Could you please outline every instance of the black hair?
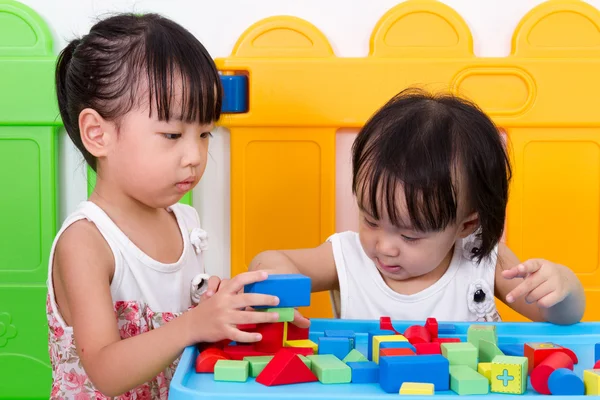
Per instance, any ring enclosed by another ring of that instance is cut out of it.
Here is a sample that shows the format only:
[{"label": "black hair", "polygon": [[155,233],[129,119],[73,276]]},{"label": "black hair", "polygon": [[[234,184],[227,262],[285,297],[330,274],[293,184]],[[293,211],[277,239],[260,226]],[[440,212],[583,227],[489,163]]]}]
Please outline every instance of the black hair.
[{"label": "black hair", "polygon": [[[385,212],[394,226],[404,226],[409,223],[415,230],[425,232],[440,231],[456,221],[459,194],[465,200],[469,209],[478,213],[479,225],[477,231],[481,244],[473,252],[473,258],[479,262],[490,254],[501,238],[504,229],[509,183],[512,173],[507,149],[498,129],[487,115],[472,102],[450,94],[432,94],[411,87],[399,93],[373,115],[359,133],[352,148],[353,181],[352,188],[360,207],[377,220]],[[402,221],[396,206],[398,185],[404,192],[409,221]]]},{"label": "black hair", "polygon": [[[86,150],[81,140],[78,121],[80,112],[86,108],[93,108],[105,119],[118,123],[121,116],[147,101],[150,117],[154,111],[159,120],[166,121],[175,117],[187,122],[212,123],[220,118],[222,98],[222,90],[219,75],[214,62],[205,48],[190,32],[175,22],[156,14],[120,14],[100,21],[93,26],[88,34],[70,42],[58,57],[55,76],[59,110],[66,130],[74,144],[82,153],[87,163],[96,171],[96,158]],[[177,81],[181,79],[183,98],[180,110],[174,110],[173,97]]]}]

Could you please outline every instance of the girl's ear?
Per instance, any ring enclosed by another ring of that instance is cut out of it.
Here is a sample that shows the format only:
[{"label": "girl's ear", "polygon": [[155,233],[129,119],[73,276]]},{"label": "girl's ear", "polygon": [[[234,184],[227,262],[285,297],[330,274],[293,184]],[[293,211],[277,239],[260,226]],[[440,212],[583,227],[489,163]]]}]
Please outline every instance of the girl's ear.
[{"label": "girl's ear", "polygon": [[87,151],[95,157],[100,158],[105,156],[109,153],[111,145],[114,143],[114,138],[116,134],[114,124],[109,123],[96,111],[90,108],[85,108],[79,115],[79,124],[81,140]]},{"label": "girl's ear", "polygon": [[458,235],[460,238],[464,238],[472,234],[479,226],[479,217],[477,212],[473,212],[463,219],[461,223],[460,223]]}]

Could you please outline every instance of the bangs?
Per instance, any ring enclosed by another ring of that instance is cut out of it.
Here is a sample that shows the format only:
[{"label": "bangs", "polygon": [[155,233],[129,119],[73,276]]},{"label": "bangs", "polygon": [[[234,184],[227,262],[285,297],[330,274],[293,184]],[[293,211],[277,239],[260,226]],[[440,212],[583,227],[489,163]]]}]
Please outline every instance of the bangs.
[{"label": "bangs", "polygon": [[[455,182],[457,164],[455,154],[456,147],[451,133],[445,135],[441,133],[453,131],[444,122],[443,118],[438,123],[416,117],[405,120],[398,124],[379,126],[373,133],[360,135],[354,143],[353,156],[353,166],[354,170],[353,191],[357,198],[358,206],[377,220],[386,215],[394,226],[414,229],[421,232],[431,232],[444,230],[448,225],[456,221],[458,201],[457,190]],[[413,134],[402,134],[402,129]],[[369,125],[364,129],[371,129]]]},{"label": "bangs", "polygon": [[193,35],[188,32],[171,28],[167,20],[158,28],[150,31],[146,37],[145,56],[145,66],[148,85],[148,96],[150,116],[155,112],[157,117],[161,121],[168,121],[172,119],[178,119],[188,123],[210,124],[220,119],[222,100],[222,91],[219,74],[209,54]]}]

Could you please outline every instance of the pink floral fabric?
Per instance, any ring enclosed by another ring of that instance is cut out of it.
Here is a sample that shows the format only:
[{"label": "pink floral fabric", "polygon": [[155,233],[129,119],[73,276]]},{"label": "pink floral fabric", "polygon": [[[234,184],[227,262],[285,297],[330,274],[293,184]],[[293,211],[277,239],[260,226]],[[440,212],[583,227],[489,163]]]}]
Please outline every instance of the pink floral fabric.
[{"label": "pink floral fabric", "polygon": [[[152,380],[140,386],[117,397],[107,397],[95,389],[84,370],[77,354],[72,331],[65,331],[55,316],[48,295],[47,302],[47,315],[49,327],[49,351],[52,367],[53,381],[50,400],[63,400],[67,399],[82,400],[111,400],[167,400],[169,385],[176,368],[177,360]],[[116,301],[114,305],[116,317],[121,338],[125,339],[158,328],[181,314],[182,313],[155,312],[146,305],[135,301]]]}]

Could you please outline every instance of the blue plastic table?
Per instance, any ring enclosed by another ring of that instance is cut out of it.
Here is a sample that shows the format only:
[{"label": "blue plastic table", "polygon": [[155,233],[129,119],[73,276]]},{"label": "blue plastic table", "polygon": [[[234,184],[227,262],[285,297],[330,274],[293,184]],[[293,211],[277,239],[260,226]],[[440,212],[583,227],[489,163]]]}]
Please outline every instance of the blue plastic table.
[{"label": "blue plastic table", "polygon": [[[169,398],[173,400],[209,399],[259,399],[314,400],[345,399],[365,399],[398,398],[398,394],[386,394],[378,384],[323,384],[317,382],[269,387],[256,383],[252,377],[246,383],[214,382],[212,374],[197,374],[194,369],[197,352],[196,347],[189,347],[184,351],[171,385]],[[594,345],[600,342],[600,323],[582,323],[570,326],[560,326],[544,323],[505,323],[497,323],[498,342],[500,349],[504,346],[514,349],[526,342],[552,342],[569,348],[577,354],[579,362],[575,367],[575,371],[581,378],[585,369],[592,369],[594,364]],[[310,331],[310,339],[318,343],[318,337],[323,336],[325,330],[353,330],[356,334],[356,348],[366,355],[367,332],[379,328],[379,321],[336,320],[330,319],[314,319]],[[441,331],[454,333],[440,334],[440,337],[458,337],[465,342],[468,327],[473,323],[446,323],[439,321]],[[538,395],[529,387],[527,393],[521,396],[506,394],[492,394],[477,396],[468,396],[469,399],[488,398],[527,398]],[[394,322],[394,328],[402,332],[410,325],[424,325],[424,321],[402,322]],[[435,397],[440,399],[456,395],[453,391],[436,392]],[[417,400],[423,397],[403,395],[401,399],[405,400],[412,399]],[[552,396],[552,399],[570,399],[574,396]]]}]

